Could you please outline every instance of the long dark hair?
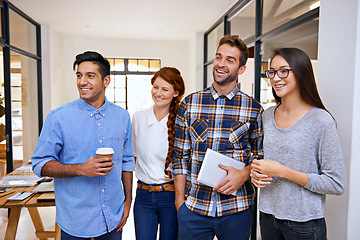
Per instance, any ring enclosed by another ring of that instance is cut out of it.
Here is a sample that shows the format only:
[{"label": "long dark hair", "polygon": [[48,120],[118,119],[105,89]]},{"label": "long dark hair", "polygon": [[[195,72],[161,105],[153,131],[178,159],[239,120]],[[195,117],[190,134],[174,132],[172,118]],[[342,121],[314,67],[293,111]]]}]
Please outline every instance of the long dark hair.
[{"label": "long dark hair", "polygon": [[[329,112],[325,107],[319,95],[317,88],[314,74],[311,62],[309,56],[303,51],[297,48],[282,48],[274,51],[273,55],[271,59],[270,65],[275,56],[280,56],[284,58],[289,65],[293,71],[296,80],[300,90],[300,95],[304,101],[310,105],[318,108],[323,109]],[[281,98],[276,95],[274,89],[272,89],[273,95],[275,99],[278,103],[281,103]]]},{"label": "long dark hair", "polygon": [[174,90],[178,92],[178,96],[173,98],[170,104],[169,114],[167,123],[168,131],[168,152],[166,158],[164,173],[167,178],[171,178],[171,171],[167,170],[172,160],[172,155],[174,147],[175,129],[175,121],[177,112],[183,95],[185,91],[185,85],[183,79],[179,70],[175,68],[171,67],[163,67],[155,73],[151,80],[151,84],[154,84],[155,80],[159,77],[166,81],[174,87]]}]

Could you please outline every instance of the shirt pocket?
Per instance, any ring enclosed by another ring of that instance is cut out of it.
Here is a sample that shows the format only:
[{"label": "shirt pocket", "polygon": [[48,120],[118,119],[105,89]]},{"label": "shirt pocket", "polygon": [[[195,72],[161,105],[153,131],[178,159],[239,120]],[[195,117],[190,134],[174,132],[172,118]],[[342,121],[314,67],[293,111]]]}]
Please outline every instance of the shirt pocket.
[{"label": "shirt pocket", "polygon": [[245,138],[248,134],[250,125],[251,124],[247,122],[245,123],[238,121],[236,121],[231,124],[229,138],[229,142],[236,148],[242,148],[242,146],[247,145],[247,139]]},{"label": "shirt pocket", "polygon": [[208,136],[208,128],[209,124],[207,119],[197,119],[191,124],[190,128],[190,132],[191,138],[193,142],[205,142]]},{"label": "shirt pocket", "polygon": [[123,149],[124,141],[125,139],[123,135],[119,135],[119,136],[108,137],[104,139],[104,142],[103,147],[110,147],[114,149],[113,161],[117,161],[120,160],[123,154]]}]

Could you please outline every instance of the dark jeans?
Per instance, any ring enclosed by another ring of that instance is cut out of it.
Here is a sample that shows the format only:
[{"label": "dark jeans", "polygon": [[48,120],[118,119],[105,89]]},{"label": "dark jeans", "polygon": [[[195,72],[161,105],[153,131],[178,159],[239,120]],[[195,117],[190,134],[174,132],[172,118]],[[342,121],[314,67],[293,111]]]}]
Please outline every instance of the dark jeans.
[{"label": "dark jeans", "polygon": [[316,240],[326,240],[326,224],[324,218],[312,220],[305,222],[298,222],[286,220],[282,220],[276,219],[273,215],[267,214],[260,212],[260,225],[262,240]]},{"label": "dark jeans", "polygon": [[179,233],[178,240],[212,240],[216,235],[218,240],[249,240],[252,218],[252,208],[237,213],[219,217],[211,217],[197,214],[188,209],[185,204],[182,204],[178,211]]},{"label": "dark jeans", "polygon": [[[114,230],[110,232],[105,234],[98,237],[94,237],[93,239],[96,240],[121,240],[122,238],[122,231],[118,232],[117,231],[115,228]],[[92,238],[88,238],[76,237],[72,236],[66,233],[62,230],[61,231],[61,240],[89,240]]]},{"label": "dark jeans", "polygon": [[175,195],[174,191],[149,192],[149,191],[137,188],[136,192],[136,196],[134,206],[134,212],[135,232],[137,240],[155,240],[157,235],[158,225],[160,225],[160,240],[176,240],[178,232],[177,215],[175,204]]}]

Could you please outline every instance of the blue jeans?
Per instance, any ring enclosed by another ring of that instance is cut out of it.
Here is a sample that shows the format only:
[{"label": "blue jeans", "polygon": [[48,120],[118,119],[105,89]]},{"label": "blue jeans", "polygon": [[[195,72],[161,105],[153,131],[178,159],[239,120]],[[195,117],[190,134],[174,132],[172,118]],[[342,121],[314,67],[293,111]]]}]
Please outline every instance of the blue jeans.
[{"label": "blue jeans", "polygon": [[178,211],[179,233],[178,240],[212,240],[216,235],[219,240],[249,240],[252,220],[252,207],[246,210],[237,213],[219,217],[211,217],[197,214],[187,208],[185,204],[182,204]]},{"label": "blue jeans", "polygon": [[276,219],[273,215],[267,214],[260,212],[260,225],[262,240],[299,240],[297,239],[306,240],[326,240],[326,224],[324,218],[312,220],[305,222],[298,222],[286,220],[282,220]]},{"label": "blue jeans", "polygon": [[160,225],[160,240],[176,240],[177,238],[178,231],[177,214],[175,206],[175,195],[174,191],[149,192],[149,191],[137,188],[136,192],[136,196],[134,206],[134,212],[135,232],[137,240],[156,240],[158,225]]},{"label": "blue jeans", "polygon": [[[96,240],[121,240],[122,238],[122,231],[118,232],[117,231],[115,228],[114,230],[98,237],[94,237],[93,239]],[[75,237],[70,235],[66,233],[62,230],[61,231],[61,240],[89,240],[93,238],[89,238]]]}]

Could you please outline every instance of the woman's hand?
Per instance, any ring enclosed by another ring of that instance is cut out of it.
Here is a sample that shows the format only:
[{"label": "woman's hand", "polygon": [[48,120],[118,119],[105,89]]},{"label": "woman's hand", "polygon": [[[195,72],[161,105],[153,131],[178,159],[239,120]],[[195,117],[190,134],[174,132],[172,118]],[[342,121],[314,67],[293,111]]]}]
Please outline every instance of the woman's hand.
[{"label": "woman's hand", "polygon": [[272,178],[267,175],[263,174],[260,173],[256,171],[252,168],[250,174],[251,180],[254,185],[259,188],[261,188],[265,187],[271,183],[272,179]]},{"label": "woman's hand", "polygon": [[[290,168],[275,161],[267,159],[261,160],[254,160],[252,163],[252,168],[250,176],[255,179],[251,181],[256,185],[263,187],[264,183],[263,182],[265,176],[274,177],[274,176],[284,178],[296,183],[302,186],[304,186],[308,183],[309,179],[308,174],[303,172],[297,171]],[[265,182],[265,186],[267,185]]]},{"label": "woman's hand", "polygon": [[254,160],[251,165],[253,170],[263,175],[266,175],[272,177],[274,176],[281,177],[282,174],[285,166],[275,161],[267,159],[262,159],[264,160]]}]

